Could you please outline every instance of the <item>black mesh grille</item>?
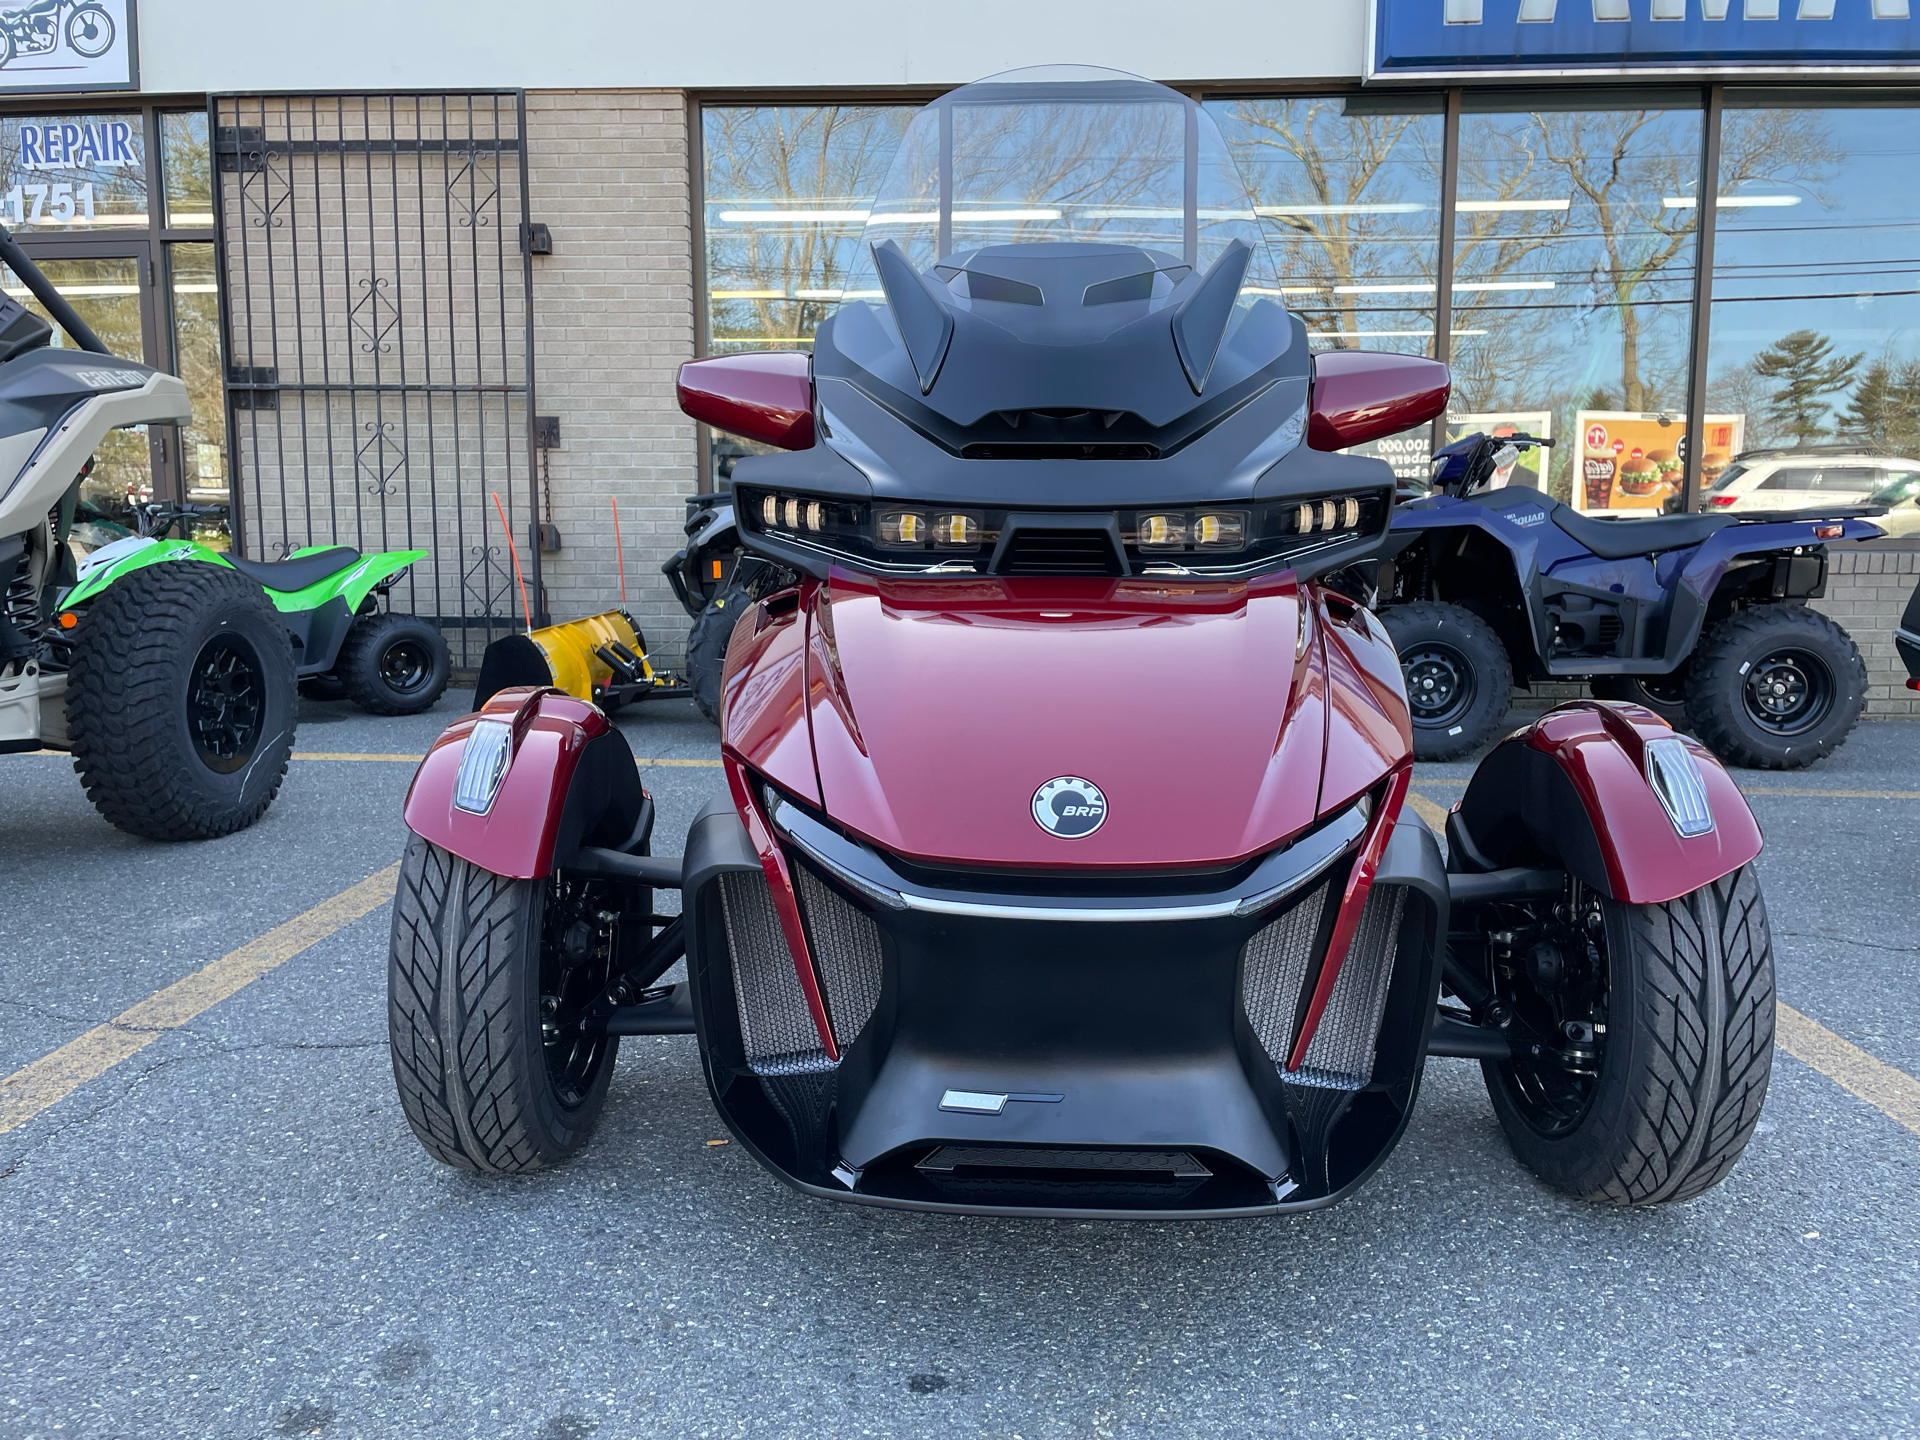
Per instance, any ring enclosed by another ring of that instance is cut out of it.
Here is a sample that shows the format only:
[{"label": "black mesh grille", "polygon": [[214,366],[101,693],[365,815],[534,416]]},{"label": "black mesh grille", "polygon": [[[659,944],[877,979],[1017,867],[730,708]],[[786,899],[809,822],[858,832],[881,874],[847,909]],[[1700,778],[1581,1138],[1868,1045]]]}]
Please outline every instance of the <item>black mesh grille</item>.
[{"label": "black mesh grille", "polygon": [[825,989],[830,1022],[837,1045],[844,1051],[865,1027],[879,1001],[882,979],[882,936],[874,920],[804,868],[796,866],[796,882],[817,972]]},{"label": "black mesh grille", "polygon": [[758,1073],[774,1075],[802,1073],[831,1067],[812,1020],[763,872],[723,872],[719,882],[743,1046],[749,1067]]},{"label": "black mesh grille", "polygon": [[1247,943],[1242,966],[1242,1001],[1251,1028],[1274,1063],[1284,1064],[1291,1047],[1301,991],[1312,958],[1326,893],[1325,885],[1254,935]]},{"label": "black mesh grille", "polygon": [[1003,574],[1063,574],[1118,575],[1124,573],[1106,531],[1044,530],[1021,530],[1013,536],[996,570]]},{"label": "black mesh grille", "polygon": [[1377,885],[1370,890],[1355,935],[1299,1071],[1288,1077],[1295,1082],[1357,1089],[1370,1081],[1378,1035],[1392,973],[1406,891],[1403,886]]}]

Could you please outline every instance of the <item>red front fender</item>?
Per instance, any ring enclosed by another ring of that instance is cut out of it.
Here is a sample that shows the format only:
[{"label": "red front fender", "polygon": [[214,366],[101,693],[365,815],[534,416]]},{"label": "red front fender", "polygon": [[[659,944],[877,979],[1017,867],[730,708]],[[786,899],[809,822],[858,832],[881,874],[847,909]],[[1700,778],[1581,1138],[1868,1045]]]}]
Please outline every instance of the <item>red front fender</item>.
[{"label": "red front fender", "polygon": [[1680,737],[1696,763],[1712,817],[1713,827],[1701,835],[1683,836],[1648,780],[1647,742],[1674,737],[1667,723],[1643,707],[1582,700],[1558,707],[1497,746],[1478,766],[1448,824],[1449,844],[1464,849],[1465,867],[1455,860],[1450,869],[1488,869],[1558,863],[1591,887],[1616,900],[1638,904],[1662,903],[1699,889],[1753,861],[1763,846],[1760,829],[1734,781],[1710,751],[1689,737]]},{"label": "red front fender", "polygon": [[[415,776],[404,805],[407,829],[486,870],[513,878],[542,878],[583,842],[622,846],[638,825],[645,795],[626,739],[597,707],[552,688],[516,687],[499,691],[477,712],[455,721],[435,740]],[[458,769],[474,727],[481,720],[504,721],[513,731],[511,756],[492,803],[482,815],[454,805]]]}]

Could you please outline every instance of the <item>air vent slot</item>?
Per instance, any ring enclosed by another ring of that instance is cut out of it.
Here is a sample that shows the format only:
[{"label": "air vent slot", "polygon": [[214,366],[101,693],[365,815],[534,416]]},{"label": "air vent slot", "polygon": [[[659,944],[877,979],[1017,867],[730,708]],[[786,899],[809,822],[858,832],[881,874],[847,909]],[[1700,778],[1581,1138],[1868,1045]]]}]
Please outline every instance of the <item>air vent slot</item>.
[{"label": "air vent slot", "polygon": [[961,452],[964,459],[984,460],[1007,459],[1034,460],[1142,460],[1159,458],[1158,446],[1146,443],[1102,442],[1079,443],[1067,442],[976,442],[965,446]]},{"label": "air vent slot", "polygon": [[1032,575],[1047,574],[1119,576],[1126,572],[1106,530],[1077,530],[1032,528],[1016,530],[1008,537],[994,567],[995,573],[1006,575]]}]

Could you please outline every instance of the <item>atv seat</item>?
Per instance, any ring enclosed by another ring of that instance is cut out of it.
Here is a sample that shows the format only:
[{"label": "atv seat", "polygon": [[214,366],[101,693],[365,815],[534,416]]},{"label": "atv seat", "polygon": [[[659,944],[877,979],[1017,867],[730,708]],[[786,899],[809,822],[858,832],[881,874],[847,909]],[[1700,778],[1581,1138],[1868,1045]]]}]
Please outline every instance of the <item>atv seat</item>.
[{"label": "atv seat", "polygon": [[266,589],[284,593],[301,590],[344,570],[361,559],[361,553],[350,547],[335,547],[318,553],[274,562],[254,561],[230,555],[224,558],[238,571]]},{"label": "atv seat", "polygon": [[1740,517],[1729,514],[1687,514],[1626,519],[1592,518],[1560,502],[1550,502],[1550,518],[1557,527],[1602,559],[1621,559],[1686,548],[1700,543],[1719,530],[1740,522]]}]

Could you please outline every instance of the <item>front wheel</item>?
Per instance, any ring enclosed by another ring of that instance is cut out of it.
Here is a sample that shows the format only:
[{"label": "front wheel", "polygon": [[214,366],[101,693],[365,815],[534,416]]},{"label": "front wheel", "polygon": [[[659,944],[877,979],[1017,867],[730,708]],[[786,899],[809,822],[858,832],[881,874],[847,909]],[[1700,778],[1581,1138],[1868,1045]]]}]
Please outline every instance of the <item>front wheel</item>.
[{"label": "front wheel", "polygon": [[1685,689],[1687,709],[1695,734],[1726,763],[1765,769],[1801,768],[1832,753],[1846,739],[1863,711],[1867,678],[1864,663],[1853,641],[1840,626],[1803,604],[1768,604],[1739,611],[1716,624],[1698,646]]},{"label": "front wheel", "polygon": [[106,54],[113,44],[116,32],[113,20],[104,8],[94,3],[85,3],[76,7],[69,16],[65,28],[67,43],[74,52],[85,59],[96,59]]},{"label": "front wheel", "polygon": [[377,715],[412,715],[430,709],[447,687],[451,672],[451,654],[439,629],[412,615],[375,613],[357,617],[343,642],[334,670],[347,697],[364,710]]},{"label": "front wheel", "polygon": [[1416,760],[1447,761],[1475,751],[1495,733],[1508,711],[1513,684],[1511,662],[1496,632],[1483,618],[1459,605],[1423,601],[1391,606],[1379,615],[1398,652],[1406,686]]},{"label": "front wheel", "polygon": [[1659,905],[1626,905],[1583,891],[1571,908],[1571,922],[1516,945],[1493,963],[1493,986],[1515,1052],[1511,1062],[1483,1062],[1484,1077],[1497,1115],[1516,1156],[1546,1184],[1588,1201],[1625,1206],[1685,1201],[1713,1187],[1733,1168],[1759,1120],[1770,1071],[1776,1013],[1770,932],[1758,882],[1748,867],[1678,899]]},{"label": "front wheel", "polygon": [[586,1143],[602,1109],[617,1056],[618,1037],[592,1033],[586,1023],[610,986],[615,939],[597,881],[515,880],[482,869],[414,835],[403,858],[393,911],[388,982],[390,1054],[405,1117],[423,1148],[446,1165],[492,1174],[520,1173],[561,1164]]},{"label": "front wheel", "polygon": [[130,833],[154,840],[208,839],[252,825],[271,803],[286,773],[293,743],[296,699],[291,645],[286,627],[258,585],[223,565],[189,562],[149,566],[121,578],[90,605],[78,628],[67,690],[67,723],[77,769],[90,800],[111,823]]},{"label": "front wheel", "polygon": [[687,645],[687,679],[702,715],[717,726],[720,722],[721,678],[728,646],[735,623],[752,604],[752,596],[743,584],[730,583],[706,606],[690,628]]}]

